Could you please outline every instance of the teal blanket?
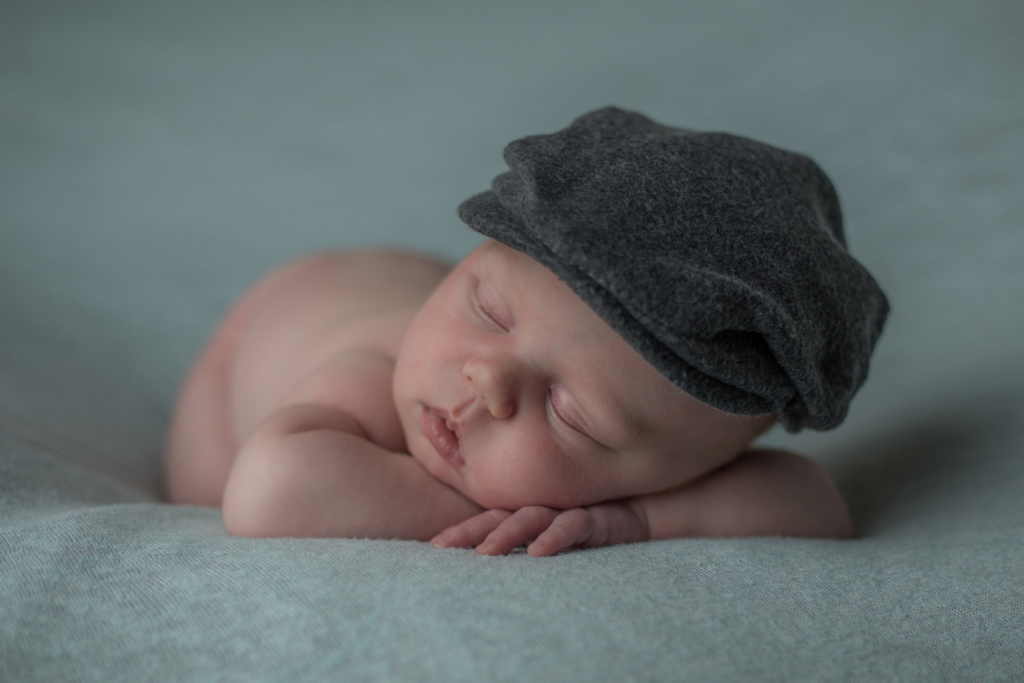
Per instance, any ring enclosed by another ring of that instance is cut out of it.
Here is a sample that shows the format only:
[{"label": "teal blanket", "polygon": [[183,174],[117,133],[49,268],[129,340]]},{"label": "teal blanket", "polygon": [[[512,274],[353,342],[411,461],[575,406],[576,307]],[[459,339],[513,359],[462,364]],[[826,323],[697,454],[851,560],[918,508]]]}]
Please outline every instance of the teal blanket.
[{"label": "teal blanket", "polygon": [[[569,681],[1024,680],[1024,314],[1024,87],[1024,17],[1017,2],[765,3],[742,0],[699,4],[654,2],[382,3],[102,2],[7,2],[0,25],[0,681],[252,680]],[[454,207],[501,171],[500,150],[513,137],[560,129],[577,113],[614,103],[680,125],[739,133],[812,155],[833,176],[842,198],[851,248],[889,293],[893,310],[867,381],[843,427],[823,434],[768,434],[767,442],[815,456],[832,472],[851,505],[859,537],[851,541],[686,539],[574,552],[540,561],[521,554],[491,559],[409,541],[232,539],[214,510],[169,506],[160,500],[159,471],[163,436],[177,387],[193,357],[232,299],[267,268],[297,254],[328,247],[401,246],[458,259],[480,239],[456,221]]]}]

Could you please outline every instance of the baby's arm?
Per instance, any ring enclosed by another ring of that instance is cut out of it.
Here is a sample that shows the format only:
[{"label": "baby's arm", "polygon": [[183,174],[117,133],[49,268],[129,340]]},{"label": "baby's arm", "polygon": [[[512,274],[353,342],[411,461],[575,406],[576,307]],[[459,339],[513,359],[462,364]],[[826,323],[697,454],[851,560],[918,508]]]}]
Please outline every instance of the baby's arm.
[{"label": "baby's arm", "polygon": [[773,450],[752,450],[744,453],[727,465],[695,481],[665,492],[642,496],[628,501],[642,519],[651,540],[688,536],[734,537],[739,536],[775,536],[833,538],[848,538],[851,534],[851,522],[846,505],[828,474],[817,463],[793,453]]},{"label": "baby's arm", "polygon": [[353,537],[427,539],[446,527],[478,514],[483,509],[430,475],[419,463],[404,453],[392,452],[372,441],[358,418],[344,407],[349,404],[362,412],[387,409],[391,396],[378,391],[390,374],[388,363],[372,357],[354,356],[340,358],[311,377],[293,396],[291,403],[265,420],[244,443],[233,466],[223,496],[224,523],[230,533],[243,536]]},{"label": "baby's arm", "polygon": [[406,455],[390,452],[367,440],[353,418],[333,408],[316,404],[295,404],[282,409],[265,421],[242,449],[228,479],[223,502],[224,524],[231,534],[255,537],[350,537],[428,539],[442,529],[479,513],[481,508],[428,474],[418,463]]},{"label": "baby's arm", "polygon": [[535,556],[551,555],[572,547],[590,547],[622,543],[682,537],[788,536],[834,538],[848,538],[852,530],[846,506],[828,475],[815,462],[788,452],[759,450],[743,453],[734,461],[697,480],[663,492],[563,511],[536,506],[513,512],[491,510],[452,527],[433,539],[436,544],[449,547],[475,545],[480,554],[504,554],[529,541],[528,553]]}]

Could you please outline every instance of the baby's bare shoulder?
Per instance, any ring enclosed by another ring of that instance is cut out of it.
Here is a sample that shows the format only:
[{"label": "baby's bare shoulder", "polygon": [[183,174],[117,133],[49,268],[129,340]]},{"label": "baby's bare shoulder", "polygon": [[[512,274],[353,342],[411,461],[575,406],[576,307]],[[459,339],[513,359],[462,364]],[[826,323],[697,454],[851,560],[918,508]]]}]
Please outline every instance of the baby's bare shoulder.
[{"label": "baby's bare shoulder", "polygon": [[[363,354],[393,359],[412,317],[448,271],[448,266],[436,260],[406,252],[370,250],[322,252],[296,259],[272,271],[255,285],[238,305],[239,335],[234,357],[230,392],[234,421],[241,433],[245,433],[290,400],[295,400],[294,393],[302,386],[334,404],[346,402],[351,398],[344,386],[361,386],[365,392],[372,379],[351,371],[357,365],[344,360]],[[316,376],[313,389],[306,385]],[[389,391],[389,382],[380,382]]]},{"label": "baby's bare shoulder", "polygon": [[408,271],[422,276],[433,277],[439,274],[444,275],[452,266],[438,258],[406,250],[396,249],[357,249],[355,250],[329,250],[311,253],[297,258],[284,264],[283,268],[307,268],[312,269],[325,268],[329,269],[340,268],[357,271],[376,272],[385,271],[404,272]]},{"label": "baby's bare shoulder", "polygon": [[395,360],[388,355],[366,347],[342,348],[318,366],[298,383],[294,391],[284,399],[286,404],[301,404],[312,403],[330,407],[354,418],[371,441],[392,451],[402,450],[405,446],[404,438],[392,398],[391,380]]},{"label": "baby's bare shoulder", "polygon": [[420,299],[428,295],[452,267],[437,259],[410,252],[394,250],[350,250],[317,252],[288,262],[271,272],[260,285],[267,289],[288,290],[292,289],[301,290],[304,295],[321,292],[333,296],[351,296],[363,300],[368,294],[372,299],[397,297]]},{"label": "baby's bare shoulder", "polygon": [[318,343],[347,329],[362,326],[364,322],[397,312],[418,309],[448,272],[449,267],[440,261],[407,252],[378,250],[332,251],[313,254],[293,260],[270,272],[253,287],[240,304],[246,310],[248,336],[255,336],[265,340],[276,339],[275,344],[290,348]]}]

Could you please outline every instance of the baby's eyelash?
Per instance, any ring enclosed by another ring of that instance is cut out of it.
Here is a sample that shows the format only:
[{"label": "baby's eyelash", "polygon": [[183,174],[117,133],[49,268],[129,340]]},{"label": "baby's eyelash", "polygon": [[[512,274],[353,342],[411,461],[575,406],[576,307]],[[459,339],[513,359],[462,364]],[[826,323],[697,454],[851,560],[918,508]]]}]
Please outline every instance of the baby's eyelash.
[{"label": "baby's eyelash", "polygon": [[582,430],[572,421],[568,419],[558,410],[553,397],[553,391],[549,388],[547,399],[548,404],[552,413],[554,414],[556,418],[567,426],[576,431],[582,433]]},{"label": "baby's eyelash", "polygon": [[476,313],[480,317],[486,322],[504,331],[509,331],[508,327],[498,320],[497,316],[495,315],[484,306],[478,292],[474,292],[472,296],[472,305]]},{"label": "baby's eyelash", "polygon": [[506,329],[480,302],[477,296],[474,295],[472,303],[474,309],[481,318],[499,328]]}]

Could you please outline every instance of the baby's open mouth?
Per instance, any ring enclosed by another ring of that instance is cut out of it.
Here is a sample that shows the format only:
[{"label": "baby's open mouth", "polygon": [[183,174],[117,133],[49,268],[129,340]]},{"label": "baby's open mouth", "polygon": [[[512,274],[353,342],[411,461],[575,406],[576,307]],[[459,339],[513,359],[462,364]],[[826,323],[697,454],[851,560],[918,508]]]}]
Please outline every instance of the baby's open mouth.
[{"label": "baby's open mouth", "polygon": [[465,462],[461,456],[459,438],[457,433],[450,425],[444,414],[438,411],[425,406],[421,414],[421,426],[428,440],[437,452],[451,465],[457,468],[463,466]]}]

